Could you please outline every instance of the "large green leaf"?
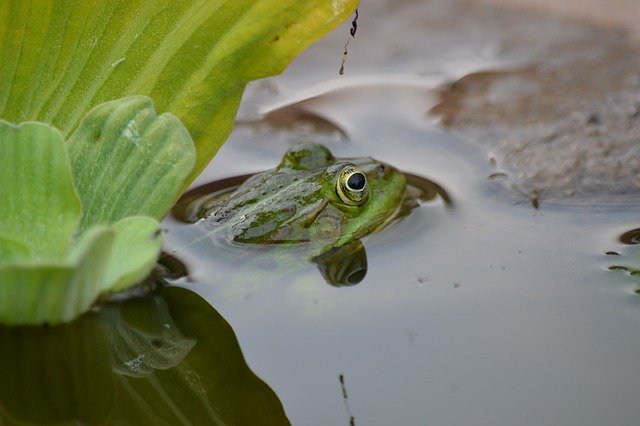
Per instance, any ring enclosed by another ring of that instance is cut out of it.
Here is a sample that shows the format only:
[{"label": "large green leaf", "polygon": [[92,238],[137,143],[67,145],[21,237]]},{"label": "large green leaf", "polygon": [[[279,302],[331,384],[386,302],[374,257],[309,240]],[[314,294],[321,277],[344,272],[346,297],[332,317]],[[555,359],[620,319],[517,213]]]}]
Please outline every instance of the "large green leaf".
[{"label": "large green leaf", "polygon": [[0,3],[0,117],[16,122],[35,119],[53,124],[68,134],[76,127],[86,112],[98,103],[131,95],[149,95],[160,111],[170,111],[181,119],[197,144],[197,163],[189,181],[199,174],[228,136],[244,87],[248,81],[281,72],[288,63],[307,46],[333,28],[352,12],[359,0],[163,0],[150,1],[98,0],[76,1],[40,0],[36,1],[6,0]]},{"label": "large green leaf", "polygon": [[[23,246],[34,260],[57,261],[64,259],[71,243],[71,237],[79,221],[81,212],[80,202],[74,188],[64,142],[61,134],[50,126],[39,123],[23,123],[17,127],[0,119],[0,236],[13,241],[13,248],[18,244]],[[2,256],[0,260],[0,265],[10,258]],[[7,244],[2,244],[6,251]]]},{"label": "large green leaf", "polygon": [[176,199],[187,176],[192,171],[195,160],[194,146],[188,132],[174,115],[167,113],[157,116],[150,97],[136,96],[100,104],[87,114],[69,140],[69,151],[75,184],[82,201],[83,212],[80,231],[99,224],[112,224],[126,216],[145,215],[158,219],[163,217]]}]

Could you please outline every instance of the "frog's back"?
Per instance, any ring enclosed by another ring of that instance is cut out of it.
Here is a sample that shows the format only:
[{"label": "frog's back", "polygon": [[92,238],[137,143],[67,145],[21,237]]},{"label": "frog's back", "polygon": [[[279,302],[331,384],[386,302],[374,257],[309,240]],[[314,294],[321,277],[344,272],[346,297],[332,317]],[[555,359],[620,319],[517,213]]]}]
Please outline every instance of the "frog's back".
[{"label": "frog's back", "polygon": [[253,176],[244,183],[226,200],[215,206],[209,212],[207,218],[211,225],[223,227],[229,232],[229,237],[236,242],[260,244],[309,242],[320,241],[324,244],[341,244],[375,231],[385,224],[394,213],[403,198],[405,181],[401,173],[385,164],[369,158],[351,159],[336,159],[325,146],[314,144],[299,144],[289,149],[277,167]]},{"label": "frog's back", "polygon": [[[319,207],[322,203],[323,186],[317,181],[323,171],[312,173],[292,173],[288,171],[267,171],[255,175],[244,183],[227,201],[213,209],[207,219],[214,225],[223,225],[230,230],[230,236],[235,242],[265,244],[310,241],[309,228],[299,220],[308,213],[309,208]],[[296,183],[295,188],[291,186],[292,181]]]},{"label": "frog's back", "polygon": [[250,243],[288,243],[309,241],[313,238],[310,234],[309,212],[320,208],[326,201],[323,195],[324,188],[321,182],[327,167],[335,162],[335,158],[327,148],[318,144],[298,144],[288,150],[281,162],[276,168],[255,174],[241,185],[227,200],[211,210],[208,219],[215,225],[225,225],[230,231],[232,239],[237,242]]}]

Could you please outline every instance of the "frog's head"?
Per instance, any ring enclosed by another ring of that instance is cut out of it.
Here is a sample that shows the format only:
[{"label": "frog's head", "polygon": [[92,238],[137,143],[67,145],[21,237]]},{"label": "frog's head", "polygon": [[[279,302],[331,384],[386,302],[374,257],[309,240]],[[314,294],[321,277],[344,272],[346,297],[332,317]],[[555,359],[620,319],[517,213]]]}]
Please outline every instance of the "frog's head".
[{"label": "frog's head", "polygon": [[335,158],[326,147],[316,144],[299,144],[289,148],[277,168],[254,175],[241,186],[223,203],[210,210],[209,217],[212,222],[229,226],[232,239],[237,242],[258,244],[311,242],[318,243],[313,252],[317,254],[330,248],[341,246],[380,229],[394,217],[403,201],[405,190],[405,179],[402,173],[389,165],[370,158]]},{"label": "frog's head", "polygon": [[321,181],[327,205],[324,212],[316,220],[315,231],[320,240],[329,238],[334,240],[333,247],[341,246],[369,234],[379,230],[395,217],[402,203],[405,193],[405,180],[404,175],[392,166],[374,159],[368,157],[364,158],[338,158],[325,168]]}]

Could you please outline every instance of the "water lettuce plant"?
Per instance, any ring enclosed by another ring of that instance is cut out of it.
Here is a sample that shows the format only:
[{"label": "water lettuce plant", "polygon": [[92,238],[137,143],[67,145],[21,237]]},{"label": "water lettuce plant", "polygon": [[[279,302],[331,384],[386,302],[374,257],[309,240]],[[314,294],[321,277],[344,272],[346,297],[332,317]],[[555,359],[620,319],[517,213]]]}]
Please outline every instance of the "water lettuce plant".
[{"label": "water lettuce plant", "polygon": [[157,116],[149,97],[131,97],[102,104],[90,111],[67,142],[58,130],[44,123],[28,122],[16,125],[0,120],[0,181],[11,184],[0,185],[0,215],[3,219],[0,231],[0,321],[7,323],[53,323],[70,320],[87,310],[100,294],[124,289],[145,277],[155,262],[161,248],[160,219],[171,205],[195,162],[195,150],[188,132],[176,117],[168,113]]},{"label": "water lettuce plant", "polygon": [[[123,289],[144,277],[153,264],[162,245],[158,222],[181,192],[207,165],[229,134],[244,88],[249,81],[278,73],[303,49],[345,19],[357,7],[358,0],[165,0],[151,1],[90,0],[79,2],[48,0],[29,2],[10,0],[0,3],[0,221],[0,322],[11,324],[53,323],[71,320],[89,308],[99,294]],[[157,116],[152,104],[160,111],[172,113]]]}]

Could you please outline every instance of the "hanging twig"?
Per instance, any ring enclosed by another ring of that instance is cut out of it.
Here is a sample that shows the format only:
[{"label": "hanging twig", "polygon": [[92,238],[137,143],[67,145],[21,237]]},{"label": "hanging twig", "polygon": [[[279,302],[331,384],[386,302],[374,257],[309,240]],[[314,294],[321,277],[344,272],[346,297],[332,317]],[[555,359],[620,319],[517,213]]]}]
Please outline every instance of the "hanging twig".
[{"label": "hanging twig", "polygon": [[357,7],[355,11],[355,16],[351,24],[351,27],[349,31],[351,37],[347,39],[347,40],[344,46],[344,52],[343,52],[341,64],[339,72],[340,76],[344,74],[344,68],[348,53],[348,46],[351,38],[355,38],[355,36],[357,29],[358,11]]}]

